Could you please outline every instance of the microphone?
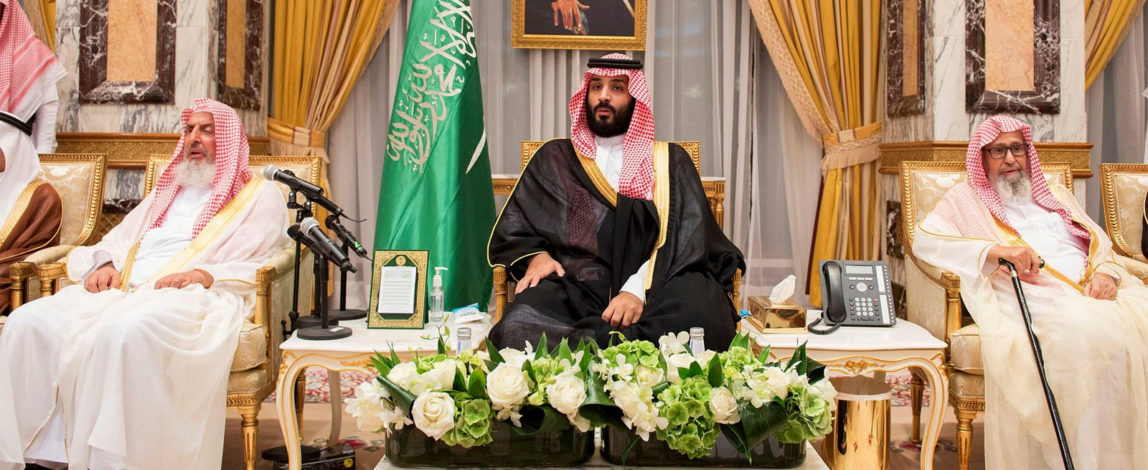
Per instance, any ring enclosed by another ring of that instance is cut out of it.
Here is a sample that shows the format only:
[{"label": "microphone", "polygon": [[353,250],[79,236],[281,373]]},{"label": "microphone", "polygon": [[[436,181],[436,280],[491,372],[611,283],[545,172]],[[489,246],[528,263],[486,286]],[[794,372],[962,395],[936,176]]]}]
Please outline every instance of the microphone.
[{"label": "microphone", "polygon": [[344,227],[339,221],[339,217],[332,214],[325,219],[326,225],[329,229],[334,230],[337,236],[342,243],[352,249],[356,254],[365,259],[369,259],[368,252],[347,228]]},{"label": "microphone", "polygon": [[266,165],[263,170],[263,175],[265,179],[276,181],[286,185],[292,189],[303,193],[307,199],[325,208],[332,214],[339,216],[344,216],[344,212],[342,208],[324,196],[321,188],[295,176],[290,170],[281,170],[273,165]]},{"label": "microphone", "polygon": [[309,247],[321,256],[334,263],[341,269],[356,273],[356,269],[350,261],[335,244],[331,239],[318,228],[318,223],[313,217],[308,217],[298,224],[293,225],[288,228],[287,233],[291,238]]},{"label": "microphone", "polygon": [[295,176],[290,170],[281,170],[277,167],[273,165],[267,165],[262,172],[265,179],[279,182],[297,191],[305,193],[308,197],[315,196],[321,196],[323,192],[321,188]]}]

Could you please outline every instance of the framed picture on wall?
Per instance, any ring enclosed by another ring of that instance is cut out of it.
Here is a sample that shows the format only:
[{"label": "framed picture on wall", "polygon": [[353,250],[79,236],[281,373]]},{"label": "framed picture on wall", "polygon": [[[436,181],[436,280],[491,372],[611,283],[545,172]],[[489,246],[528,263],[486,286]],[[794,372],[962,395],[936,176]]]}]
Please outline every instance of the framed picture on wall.
[{"label": "framed picture on wall", "polygon": [[619,50],[645,50],[647,0],[512,0],[512,46],[516,48],[557,49]]}]

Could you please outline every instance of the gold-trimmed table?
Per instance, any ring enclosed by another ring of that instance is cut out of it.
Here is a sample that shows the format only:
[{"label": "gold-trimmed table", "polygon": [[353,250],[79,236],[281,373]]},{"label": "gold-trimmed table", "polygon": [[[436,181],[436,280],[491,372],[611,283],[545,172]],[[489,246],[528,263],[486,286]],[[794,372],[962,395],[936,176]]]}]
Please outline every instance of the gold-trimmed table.
[{"label": "gold-trimmed table", "polygon": [[[787,360],[799,345],[806,342],[807,356],[825,365],[828,369],[857,376],[869,372],[890,372],[908,368],[917,368],[929,378],[932,396],[930,414],[922,441],[921,469],[932,469],[934,451],[939,438],[948,391],[948,378],[944,371],[944,353],[947,345],[920,326],[899,318],[894,327],[841,327],[830,335],[761,333],[746,321],[742,321],[742,329],[751,333],[758,347],[770,346],[770,356],[775,360]],[[821,316],[820,310],[809,310],[806,317],[810,321]]]},{"label": "gold-trimmed table", "polygon": [[[330,371],[357,371],[372,375],[374,371],[370,366],[370,359],[377,352],[389,352],[392,345],[395,352],[406,361],[416,353],[424,354],[436,352],[439,330],[431,325],[420,329],[367,329],[365,319],[341,322],[342,326],[350,327],[353,332],[351,336],[335,340],[317,341],[300,339],[294,334],[280,346],[283,355],[276,390],[276,408],[287,451],[290,470],[300,470],[300,428],[297,415],[294,390],[296,379],[307,367],[314,366],[324,367]],[[473,347],[484,341],[490,326],[488,316],[483,321],[454,325],[452,315],[446,324],[447,344],[453,345],[458,327],[470,327]],[[341,413],[341,396],[338,390],[332,390],[332,413]],[[333,426],[338,427],[338,423],[333,420]]]}]

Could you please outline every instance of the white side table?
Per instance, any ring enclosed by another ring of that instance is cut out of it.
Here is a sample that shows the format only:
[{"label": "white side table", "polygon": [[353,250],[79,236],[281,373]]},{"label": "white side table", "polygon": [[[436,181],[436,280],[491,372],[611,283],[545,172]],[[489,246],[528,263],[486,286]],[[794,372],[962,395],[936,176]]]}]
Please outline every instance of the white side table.
[{"label": "white side table", "polygon": [[[370,367],[370,360],[376,352],[389,353],[392,347],[401,358],[408,361],[415,353],[429,354],[437,352],[438,330],[430,325],[421,330],[387,329],[367,329],[365,319],[340,322],[354,331],[351,336],[335,340],[323,341],[303,340],[294,335],[279,346],[283,355],[276,390],[276,407],[287,450],[290,470],[300,470],[300,437],[299,425],[295,411],[295,398],[294,389],[296,378],[309,366],[320,366],[332,371],[357,371],[372,375],[376,372]],[[453,345],[458,327],[471,327],[472,344],[476,346],[484,341],[490,328],[489,316],[480,322],[473,322],[455,326],[451,316],[447,324],[450,334],[446,339],[448,345]],[[341,413],[341,396],[339,390],[331,390],[333,413]],[[333,420],[333,426],[338,426],[337,420]]]},{"label": "white side table", "polygon": [[[791,357],[798,346],[806,342],[807,356],[825,365],[829,369],[858,376],[867,372],[890,372],[908,368],[918,368],[929,378],[932,396],[931,410],[922,443],[921,469],[931,469],[936,445],[939,438],[948,392],[948,378],[944,370],[944,354],[947,344],[919,326],[906,320],[899,319],[894,327],[842,327],[830,335],[800,334],[777,334],[761,333],[746,321],[742,321],[742,330],[750,333],[760,347],[770,346],[770,356],[776,360],[785,360]],[[812,320],[821,317],[819,310],[808,310],[807,319]]]}]

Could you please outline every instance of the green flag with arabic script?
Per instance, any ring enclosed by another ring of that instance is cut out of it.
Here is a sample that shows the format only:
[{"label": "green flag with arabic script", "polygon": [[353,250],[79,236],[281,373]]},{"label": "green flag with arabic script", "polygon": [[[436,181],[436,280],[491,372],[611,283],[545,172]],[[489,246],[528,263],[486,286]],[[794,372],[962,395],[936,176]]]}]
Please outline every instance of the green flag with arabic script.
[{"label": "green flag with arabic script", "polygon": [[449,268],[444,274],[444,307],[448,309],[476,303],[484,310],[490,294],[492,273],[486,259],[486,247],[495,217],[490,165],[487,147],[473,22],[468,0],[412,1],[405,51],[389,126],[379,199],[375,244],[375,250],[429,250],[429,275],[437,267]]}]

